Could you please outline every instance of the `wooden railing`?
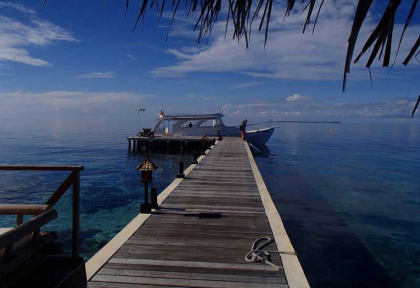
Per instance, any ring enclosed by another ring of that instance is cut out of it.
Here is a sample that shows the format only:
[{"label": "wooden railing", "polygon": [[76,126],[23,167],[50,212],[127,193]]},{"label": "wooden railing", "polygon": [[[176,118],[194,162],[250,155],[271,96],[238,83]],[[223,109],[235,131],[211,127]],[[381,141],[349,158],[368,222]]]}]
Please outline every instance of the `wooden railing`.
[{"label": "wooden railing", "polygon": [[70,175],[69,175],[47,201],[44,205],[16,204],[6,204],[0,205],[0,214],[12,214],[17,215],[16,225],[22,224],[23,219],[23,215],[37,215],[55,205],[68,189],[73,185],[72,202],[72,212],[73,216],[72,233],[72,257],[79,257],[80,215],[80,171],[85,168],[82,166],[32,166],[10,165],[0,165],[0,170],[17,171],[71,171]]}]

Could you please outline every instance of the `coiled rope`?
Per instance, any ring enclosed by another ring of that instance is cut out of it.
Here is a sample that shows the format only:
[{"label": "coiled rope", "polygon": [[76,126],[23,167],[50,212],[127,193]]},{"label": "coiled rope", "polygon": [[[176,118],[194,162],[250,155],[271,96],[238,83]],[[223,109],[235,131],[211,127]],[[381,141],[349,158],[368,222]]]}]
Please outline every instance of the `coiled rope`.
[{"label": "coiled rope", "polygon": [[[297,255],[294,252],[278,251],[263,250],[263,248],[273,242],[273,240],[269,237],[261,237],[254,241],[251,247],[251,250],[246,254],[245,259],[248,262],[250,262],[265,263],[273,267],[277,270],[281,270],[282,268],[271,261],[271,257],[270,253],[286,254],[291,255]],[[261,242],[262,242],[258,247],[257,245]],[[265,240],[267,241],[262,241]]]}]

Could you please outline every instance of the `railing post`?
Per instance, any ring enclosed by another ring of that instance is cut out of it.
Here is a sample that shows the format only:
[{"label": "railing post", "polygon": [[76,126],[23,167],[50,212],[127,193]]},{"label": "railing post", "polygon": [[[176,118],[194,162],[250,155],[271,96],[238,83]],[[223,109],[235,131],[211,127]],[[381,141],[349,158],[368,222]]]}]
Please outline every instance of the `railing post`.
[{"label": "railing post", "polygon": [[72,240],[72,256],[75,258],[79,256],[79,248],[80,220],[80,171],[78,170],[73,170],[72,175],[73,173],[73,197],[72,201],[73,209],[73,219]]}]

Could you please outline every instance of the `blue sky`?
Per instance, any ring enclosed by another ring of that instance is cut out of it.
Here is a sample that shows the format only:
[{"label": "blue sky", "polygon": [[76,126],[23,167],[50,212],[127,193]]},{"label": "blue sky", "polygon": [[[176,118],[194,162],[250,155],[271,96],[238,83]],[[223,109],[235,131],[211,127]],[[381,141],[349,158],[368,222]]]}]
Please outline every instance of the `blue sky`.
[{"label": "blue sky", "polygon": [[[305,15],[298,15],[302,5],[283,23],[285,6],[278,4],[274,7],[267,46],[263,47],[263,34],[254,29],[250,49],[245,49],[244,44],[224,37],[224,15],[220,15],[221,22],[216,25],[209,39],[197,45],[197,34],[192,32],[195,16],[186,19],[182,8],[172,27],[168,41],[165,41],[170,15],[169,11],[158,23],[155,12],[150,10],[143,23],[132,32],[141,1],[133,1],[124,19],[125,1],[79,1],[47,1],[45,9],[41,10],[42,1],[13,1],[0,1],[0,120],[4,122],[37,120],[82,118],[86,120],[104,117],[121,125],[130,125],[137,120],[137,108],[146,108],[143,122],[152,123],[163,105],[167,113],[215,113],[220,108],[226,115],[226,122],[233,124],[246,117],[252,121],[300,119],[330,119],[339,120],[362,117],[408,118],[419,93],[420,65],[415,58],[406,68],[400,64],[420,33],[420,13],[416,13],[404,39],[397,63],[391,72],[381,68],[377,60],[372,70],[373,88],[371,86],[368,72],[364,67],[366,56],[358,65],[353,65],[345,94],[341,92],[343,66],[347,42],[356,1],[326,1],[314,34],[301,32]],[[376,24],[383,6],[374,6],[361,33],[359,47]],[[403,1],[394,35],[394,47],[398,42],[410,1]]]}]

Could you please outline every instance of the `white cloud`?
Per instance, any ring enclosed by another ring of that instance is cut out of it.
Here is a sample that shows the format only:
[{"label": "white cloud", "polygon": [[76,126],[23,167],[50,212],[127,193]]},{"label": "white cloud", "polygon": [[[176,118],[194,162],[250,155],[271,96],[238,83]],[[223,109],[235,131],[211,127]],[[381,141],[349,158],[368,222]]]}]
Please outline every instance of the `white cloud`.
[{"label": "white cloud", "polygon": [[116,76],[114,72],[92,72],[85,74],[79,76],[82,78],[97,78],[102,79],[115,78],[115,76]]},{"label": "white cloud", "polygon": [[246,83],[245,83],[231,87],[234,89],[239,89],[253,87],[262,85],[262,83],[260,82],[248,82]]},{"label": "white cloud", "polygon": [[51,45],[59,41],[77,41],[70,32],[63,28],[47,21],[37,19],[35,12],[19,4],[2,3],[1,7],[11,7],[25,14],[27,17],[26,23],[4,16],[0,15],[0,44],[0,61],[10,61],[35,66],[45,66],[52,65],[46,60],[32,56],[30,50],[33,47],[43,47]]},{"label": "white cloud", "polygon": [[320,101],[301,102],[273,101],[269,103],[251,103],[243,105],[234,105],[226,106],[224,109],[226,116],[244,115],[250,115],[251,122],[257,122],[270,119],[279,120],[298,120],[324,118],[329,118],[344,119],[350,117],[394,117],[409,118],[414,105],[414,101],[404,100],[387,101],[366,103],[335,103]]},{"label": "white cloud", "polygon": [[297,102],[310,101],[310,98],[308,97],[297,94],[293,94],[293,95],[287,97],[286,100],[288,102]]},{"label": "white cloud", "polygon": [[94,92],[72,91],[54,91],[38,93],[34,93],[21,91],[15,91],[13,92],[0,92],[0,102],[2,107],[9,107],[28,106],[27,104],[31,103],[27,109],[43,111],[48,110],[77,109],[88,111],[96,108],[100,106],[106,106],[110,104],[115,105],[131,105],[147,98],[146,96],[139,94],[127,92]]},{"label": "white cloud", "polygon": [[[347,42],[352,24],[352,20],[357,2],[350,0],[343,1],[326,1],[320,15],[314,34],[309,31],[301,34],[306,13],[300,14],[297,10],[283,22],[284,7],[280,5],[275,6],[271,17],[267,47],[263,47],[265,33],[257,32],[258,21],[255,21],[251,39],[251,45],[249,49],[239,46],[236,40],[225,39],[224,34],[225,23],[220,22],[215,25],[208,46],[200,46],[202,49],[188,51],[184,48],[167,50],[167,52],[175,56],[177,61],[174,65],[161,67],[151,71],[152,75],[158,77],[178,77],[183,74],[201,72],[228,72],[243,73],[254,78],[266,78],[304,80],[341,80],[347,46]],[[366,20],[360,35],[358,45],[362,45],[368,33],[376,24],[370,14]],[[411,25],[406,34],[404,43],[414,43],[420,31],[420,25]],[[401,59],[411,47],[406,44],[399,54]],[[402,25],[396,25],[395,32],[396,38],[400,35]],[[362,69],[363,64],[351,66],[353,70]],[[398,39],[393,40],[394,45],[398,45]]]},{"label": "white cloud", "polygon": [[9,2],[1,2],[0,4],[0,8],[10,8],[15,9],[21,12],[29,14],[35,14],[37,13],[33,10],[23,6],[23,5],[15,3]]}]

